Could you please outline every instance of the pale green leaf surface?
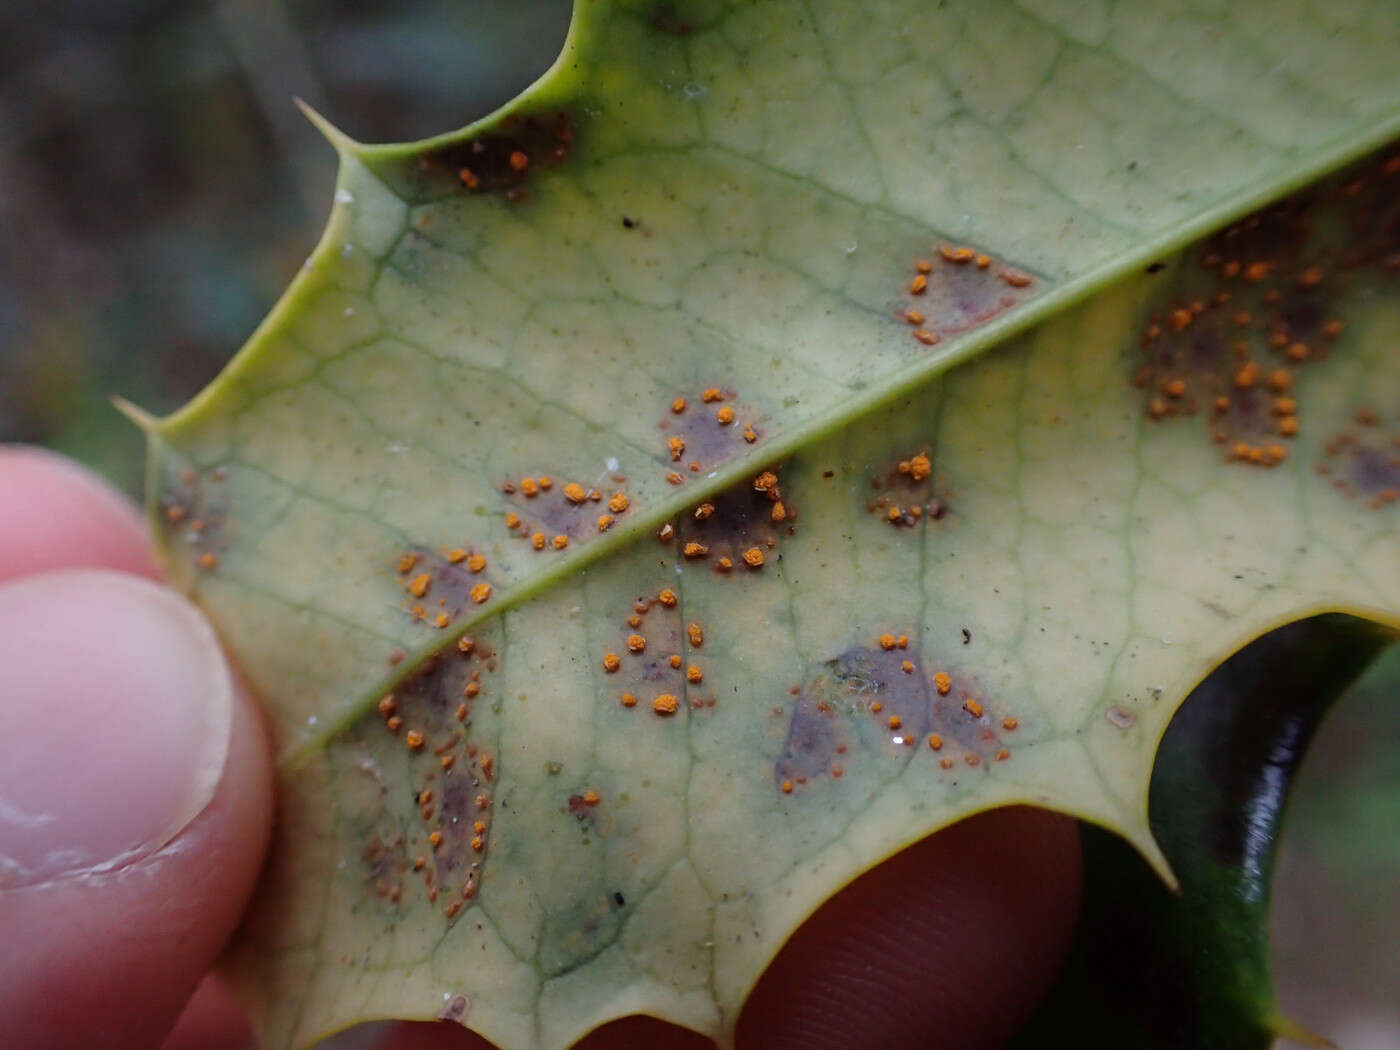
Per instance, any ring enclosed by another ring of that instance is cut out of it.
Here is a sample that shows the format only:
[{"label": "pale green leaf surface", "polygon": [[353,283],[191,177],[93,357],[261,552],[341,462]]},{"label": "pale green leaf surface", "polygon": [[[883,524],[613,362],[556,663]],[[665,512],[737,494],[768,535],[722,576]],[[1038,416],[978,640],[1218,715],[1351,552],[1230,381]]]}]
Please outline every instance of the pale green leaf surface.
[{"label": "pale green leaf surface", "polygon": [[[830,892],[900,846],[974,811],[1018,801],[1050,806],[1115,828],[1155,859],[1144,803],[1154,746],[1177,703],[1227,653],[1275,624],[1329,608],[1400,619],[1396,507],[1338,493],[1314,468],[1367,395],[1400,389],[1400,315],[1371,275],[1329,293],[1348,325],[1332,354],[1298,371],[1304,429],[1272,470],[1226,463],[1203,418],[1149,424],[1132,378],[1136,336],[1172,274],[1132,278],[990,355],[973,355],[1248,209],[1383,141],[1400,127],[1400,12],[1386,4],[1197,7],[813,2],[670,10],[583,3],[557,67],[504,113],[466,132],[410,147],[363,147],[339,138],[341,178],[328,232],[280,306],[213,388],[152,432],[152,498],[173,574],[201,601],[272,715],[282,753],[282,817],[271,873],[232,964],[260,1006],[271,1045],[301,1044],[366,1017],[454,1015],[503,1047],[562,1047],[611,1017],[648,1012],[727,1040],[746,993],[784,937]],[[702,562],[654,538],[658,525],[730,486],[767,516],[747,480],[777,461],[795,529],[682,524],[716,549]],[[942,520],[899,529],[871,509],[873,481],[919,450],[933,454],[935,478],[908,498],[947,504]],[[531,154],[521,200],[461,188],[473,137],[495,148],[511,135]],[[605,534],[560,495],[567,480],[631,502]],[[680,605],[644,613],[645,657],[625,651],[633,601],[673,587]],[[775,539],[762,570],[713,571],[721,546]],[[538,551],[503,524],[507,511],[571,537],[567,549]],[[991,254],[987,270],[944,263],[932,250],[947,241]],[[924,347],[898,312],[916,304],[942,341]],[[700,393],[722,387],[738,419],[721,428]],[[532,501],[501,484],[544,473],[556,486]],[[486,555],[480,576],[442,560],[456,546]],[[905,292],[920,256],[936,260],[925,297]],[[668,482],[670,433],[686,435],[679,487]],[[374,705],[392,690],[405,725],[390,732]],[[690,687],[661,658],[675,651],[704,672]],[[465,727],[454,716],[471,671],[482,675]],[[649,710],[661,690],[681,697],[673,718]],[[881,633],[908,634],[909,650],[880,651]],[[435,579],[421,600],[405,588],[425,568]],[[1024,289],[997,277],[1003,265],[1034,277]],[[465,592],[483,579],[494,593],[479,606]],[[935,671],[953,676],[947,702],[936,696]],[[403,575],[395,562],[415,550],[426,560]],[[472,870],[468,906],[447,916]],[[957,706],[975,694],[982,720]]]}]

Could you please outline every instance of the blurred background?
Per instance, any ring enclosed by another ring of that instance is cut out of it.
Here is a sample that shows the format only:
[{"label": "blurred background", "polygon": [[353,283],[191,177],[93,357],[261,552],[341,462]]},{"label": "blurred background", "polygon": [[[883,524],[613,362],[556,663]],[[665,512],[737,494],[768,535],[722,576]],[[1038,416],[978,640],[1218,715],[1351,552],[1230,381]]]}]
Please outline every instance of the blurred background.
[{"label": "blurred background", "polygon": [[260,321],[316,241],[331,203],[335,155],[291,101],[300,96],[350,135],[366,142],[417,138],[458,127],[500,106],[544,71],[559,51],[569,22],[569,0],[359,2],[353,5],[319,0],[0,0],[0,438],[49,444],[94,465],[129,491],[138,491],[142,458],[140,437],[107,404],[114,392],[159,415],[176,408],[210,380]]},{"label": "blurred background", "polygon": [[[358,140],[415,139],[463,125],[502,104],[544,71],[556,55],[568,25],[568,0],[402,0],[334,4],[326,0],[51,0],[45,4],[0,0],[0,439],[57,447],[95,468],[134,496],[140,492],[143,451],[139,433],[112,409],[107,398],[116,393],[159,415],[171,411],[206,384],[254,329],[314,245],[330,207],[334,154],[291,103],[298,95]],[[1292,1017],[1351,1050],[1400,1049],[1400,650],[1394,649],[1326,723],[1293,795],[1275,882],[1274,936],[1281,1002]]]}]

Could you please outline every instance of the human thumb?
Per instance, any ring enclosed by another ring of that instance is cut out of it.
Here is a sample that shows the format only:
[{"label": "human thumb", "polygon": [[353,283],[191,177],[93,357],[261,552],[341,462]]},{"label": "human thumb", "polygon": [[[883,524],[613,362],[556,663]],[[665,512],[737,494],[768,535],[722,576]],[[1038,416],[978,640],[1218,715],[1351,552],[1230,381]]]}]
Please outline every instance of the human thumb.
[{"label": "human thumb", "polygon": [[259,718],[233,677],[207,622],[187,600],[148,580],[113,571],[85,569],[31,575],[0,585],[0,1029],[14,1050],[80,1046],[130,1050],[158,1046],[239,920],[261,865],[271,821],[270,765]]}]

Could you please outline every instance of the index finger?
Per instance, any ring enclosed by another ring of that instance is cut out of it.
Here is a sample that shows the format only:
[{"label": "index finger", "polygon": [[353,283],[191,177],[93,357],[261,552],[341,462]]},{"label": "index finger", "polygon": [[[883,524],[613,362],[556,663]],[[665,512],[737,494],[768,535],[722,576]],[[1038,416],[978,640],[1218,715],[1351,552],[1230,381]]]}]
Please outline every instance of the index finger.
[{"label": "index finger", "polygon": [[140,512],[133,503],[97,475],[58,454],[34,446],[0,445],[0,582],[58,569],[108,568],[157,579],[163,576],[155,561]]}]

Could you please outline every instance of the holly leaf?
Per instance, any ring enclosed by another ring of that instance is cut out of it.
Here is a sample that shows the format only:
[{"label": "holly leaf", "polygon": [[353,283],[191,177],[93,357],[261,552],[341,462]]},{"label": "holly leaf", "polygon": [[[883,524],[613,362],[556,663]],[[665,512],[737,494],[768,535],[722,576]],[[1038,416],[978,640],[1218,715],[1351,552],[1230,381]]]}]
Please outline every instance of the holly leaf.
[{"label": "holly leaf", "polygon": [[172,576],[203,605],[270,714],[280,750],[280,816],[269,874],[228,965],[254,1004],[269,1046],[301,1046],[362,1019],[451,1017],[506,1048],[564,1047],[609,1018],[649,1013],[728,1042],[746,993],[789,933],[830,893],[887,855],[969,813],[1018,802],[1054,808],[1114,830],[1171,880],[1148,820],[1147,791],[1157,744],[1181,698],[1234,650],[1281,623],[1330,610],[1400,624],[1394,335],[1399,163],[1383,155],[1285,205],[1226,224],[1382,144],[1400,129],[1400,12],[1361,3],[1283,14],[1261,2],[1208,18],[1164,4],[1125,10],[819,1],[734,6],[581,3],[560,61],[501,112],[460,132],[408,146],[368,147],[325,127],[342,163],[328,231],[280,304],[213,386],[169,420],[150,421],[152,519]]},{"label": "holly leaf", "polygon": [[1325,615],[1289,624],[1265,635],[1235,654],[1195,689],[1171,722],[1157,749],[1150,794],[1150,826],[1180,882],[1174,893],[1120,840],[1097,828],[1084,828],[1085,886],[1083,909],[1074,951],[1045,1004],[1013,1045],[1026,1050],[1068,1040],[1081,1047],[1268,1049],[1281,1034],[1315,1045],[1331,1045],[1290,1021],[1275,1000],[1269,949],[1270,887],[1280,826],[1298,767],[1323,717],[1394,637],[1394,632],[1350,616]]}]

